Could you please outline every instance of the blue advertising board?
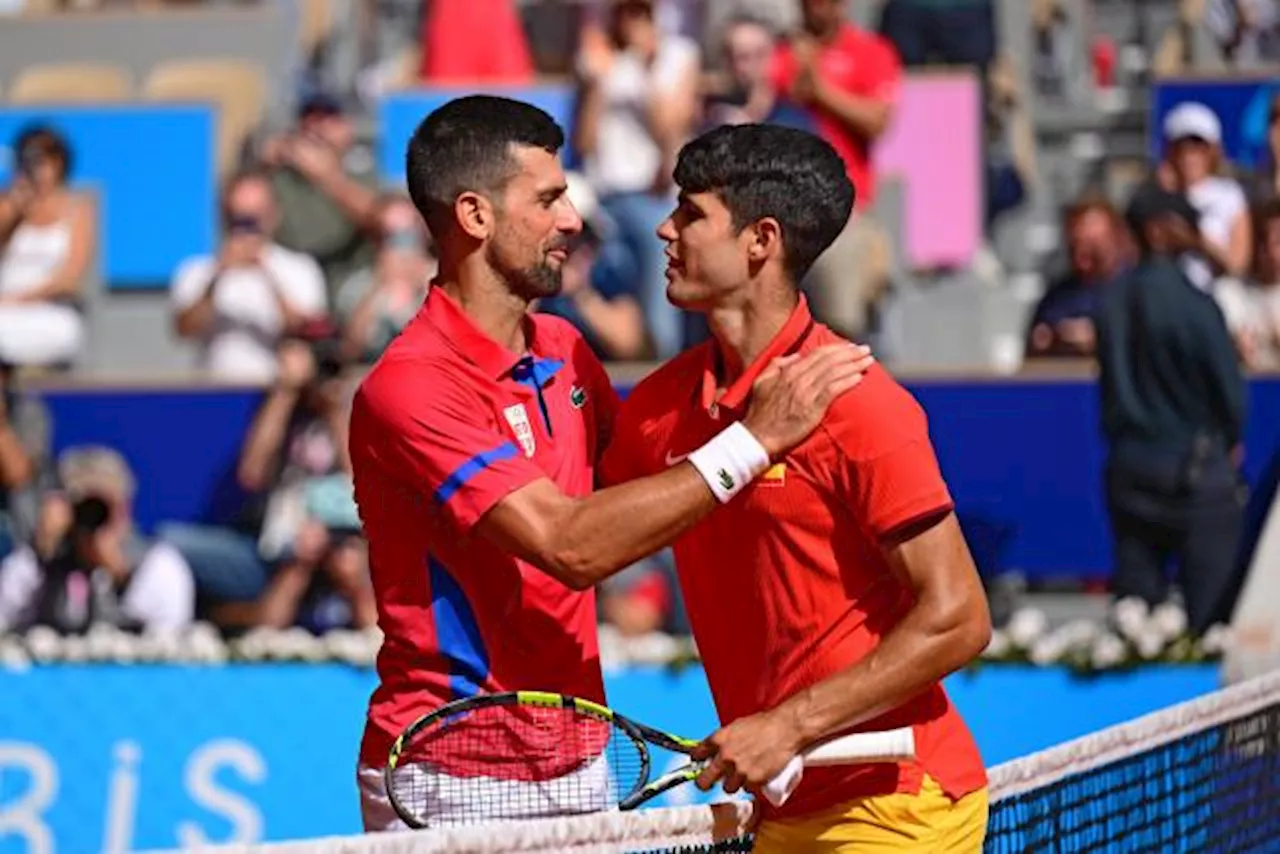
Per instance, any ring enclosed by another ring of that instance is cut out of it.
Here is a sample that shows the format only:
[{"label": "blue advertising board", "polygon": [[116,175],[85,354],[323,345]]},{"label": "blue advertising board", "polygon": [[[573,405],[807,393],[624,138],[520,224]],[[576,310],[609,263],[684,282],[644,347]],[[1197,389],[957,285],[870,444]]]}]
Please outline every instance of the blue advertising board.
[{"label": "blue advertising board", "polygon": [[1164,153],[1162,130],[1164,116],[1182,102],[1200,102],[1211,108],[1222,123],[1224,153],[1237,168],[1251,170],[1262,166],[1268,151],[1268,116],[1272,99],[1280,92],[1280,80],[1274,77],[1230,79],[1166,79],[1153,84],[1151,97],[1150,150],[1152,158],[1158,160]]},{"label": "blue advertising board", "polygon": [[[54,854],[59,851],[110,854],[216,843],[305,838],[359,832],[359,819],[354,767],[367,699],[374,683],[372,673],[341,665],[278,665],[191,666],[53,666],[0,675],[0,854]],[[970,724],[988,766],[1204,693],[1218,686],[1214,667],[1197,666],[1152,669],[1084,681],[1060,671],[1001,666],[950,678],[947,690]],[[693,667],[677,672],[648,668],[606,674],[610,704],[639,720],[692,737],[712,732],[717,721],[700,668]],[[667,794],[659,805],[676,805],[723,797],[686,786]]]},{"label": "blue advertising board", "polygon": [[[1020,571],[1030,577],[1106,579],[1111,567],[1110,531],[1103,496],[1104,446],[1101,437],[1096,386],[1091,380],[921,380],[905,383],[929,415],[931,436],[972,550],[984,572]],[[152,391],[133,390],[59,391],[46,395],[55,426],[55,449],[83,443],[105,443],[120,450],[135,468],[140,486],[134,513],[145,531],[162,521],[227,521],[240,498],[233,477],[240,446],[261,394],[253,390],[200,389]],[[1252,381],[1245,471],[1251,483],[1258,485],[1280,446],[1280,378],[1265,378]]]},{"label": "blue advertising board", "polygon": [[98,248],[102,278],[110,288],[166,288],[174,269],[186,257],[212,250],[216,226],[217,180],[214,149],[217,112],[209,105],[120,104],[88,107],[66,106],[0,108],[0,186],[7,186],[12,177],[13,158],[10,146],[17,134],[31,124],[47,124],[67,138],[72,154],[71,186],[95,193],[98,207]]}]

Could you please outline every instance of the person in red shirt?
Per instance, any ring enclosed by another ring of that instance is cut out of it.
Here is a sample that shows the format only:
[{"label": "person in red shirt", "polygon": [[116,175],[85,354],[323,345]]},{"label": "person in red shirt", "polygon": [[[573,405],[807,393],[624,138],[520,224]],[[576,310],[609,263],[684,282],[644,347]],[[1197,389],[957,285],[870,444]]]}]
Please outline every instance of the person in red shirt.
[{"label": "person in red shirt", "polygon": [[891,252],[885,232],[869,215],[877,194],[871,152],[874,143],[888,128],[901,83],[902,65],[893,45],[880,35],[860,29],[844,19],[842,0],[801,0],[803,29],[778,45],[773,61],[772,78],[775,89],[812,112],[819,134],[840,154],[856,192],[857,213],[825,252],[817,259],[805,282],[806,291],[814,296],[814,311],[843,334],[855,338],[866,328],[869,306],[876,301],[887,281]]},{"label": "person in red shirt", "polygon": [[[609,440],[617,400],[607,375],[580,335],[566,321],[528,312],[531,301],[557,293],[570,239],[581,229],[558,157],[564,134],[546,112],[503,97],[475,96],[453,100],[426,117],[409,142],[407,186],[439,249],[439,273],[422,308],[364,378],[353,401],[349,443],[356,497],[366,538],[380,626],[384,636],[357,770],[366,830],[403,828],[387,798],[382,773],[392,742],[412,720],[450,700],[502,690],[541,689],[603,701],[592,584],[662,547],[738,492],[816,425],[830,400],[858,383],[869,362],[865,350],[835,345],[802,360],[781,360],[761,375],[751,412],[690,455],[687,462],[648,478],[591,494],[597,457]],[[513,758],[528,771],[518,782],[542,783],[559,777],[554,745],[528,743],[510,732]],[[503,817],[484,814],[486,798],[470,804],[422,803],[424,810],[458,808],[466,821]],[[434,771],[418,763],[415,791],[430,799]],[[549,798],[528,798],[529,807],[558,800],[554,791]],[[483,761],[484,757],[459,757],[457,765]],[[580,809],[584,805],[555,803],[555,809]]]},{"label": "person in red shirt", "polygon": [[[977,656],[990,638],[987,602],[929,440],[925,415],[913,398],[884,371],[873,366],[858,389],[834,402],[817,430],[725,506],[684,532],[673,545],[687,613],[723,727],[701,749],[713,761],[697,782],[706,789],[719,779],[727,792],[761,787],[809,744],[829,734],[912,726],[919,756],[915,762],[811,769],[781,808],[764,803],[755,851],[907,850],[937,852],[980,852],[987,815],[985,767],[971,735],[939,681]],[[752,408],[756,378],[774,359],[805,355],[841,339],[814,319],[795,284],[842,228],[855,194],[835,150],[815,135],[777,126],[745,125],[720,127],[685,146],[675,171],[680,203],[658,232],[668,244],[668,296],[684,309],[705,314],[714,336],[644,378],[622,405],[602,465],[603,483],[621,483],[661,473]]]}]

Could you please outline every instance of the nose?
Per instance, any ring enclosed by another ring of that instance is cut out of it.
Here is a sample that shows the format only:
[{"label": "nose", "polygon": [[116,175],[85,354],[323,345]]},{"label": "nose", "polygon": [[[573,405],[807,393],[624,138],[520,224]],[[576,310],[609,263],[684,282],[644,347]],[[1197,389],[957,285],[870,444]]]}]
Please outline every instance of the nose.
[{"label": "nose", "polygon": [[583,228],[583,221],[581,215],[571,201],[564,197],[559,216],[556,223],[557,230],[566,235],[575,235],[581,232]]},{"label": "nose", "polygon": [[674,242],[677,238],[677,236],[672,216],[668,216],[658,227],[656,231],[657,236],[666,243]]}]

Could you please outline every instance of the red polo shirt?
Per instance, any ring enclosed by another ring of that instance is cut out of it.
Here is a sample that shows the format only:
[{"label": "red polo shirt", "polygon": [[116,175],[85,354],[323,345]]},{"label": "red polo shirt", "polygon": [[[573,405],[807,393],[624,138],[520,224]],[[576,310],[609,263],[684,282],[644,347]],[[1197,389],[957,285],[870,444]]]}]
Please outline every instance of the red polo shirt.
[{"label": "red polo shirt", "polygon": [[[819,46],[816,59],[818,75],[841,92],[865,98],[891,103],[896,100],[902,77],[901,62],[892,44],[877,34],[844,23],[831,43]],[[818,132],[841,155],[856,191],[856,205],[860,210],[875,202],[876,182],[871,160],[871,141],[852,132],[844,123],[825,110],[816,110],[815,115]],[[773,85],[780,92],[789,92],[799,71],[799,64],[790,45],[783,41],[775,53],[772,72]]]},{"label": "red polo shirt", "polygon": [[[676,541],[674,549],[686,607],[722,723],[765,710],[863,659],[912,608],[911,589],[894,575],[880,545],[890,534],[915,521],[953,508],[929,441],[924,413],[911,396],[879,367],[873,367],[859,387],[834,403],[818,430],[767,473]],[[838,336],[812,320],[804,298],[770,346],[716,402],[721,367],[717,346],[711,341],[681,355],[641,382],[620,409],[614,438],[602,462],[603,479],[611,483],[657,473],[696,448],[744,413],[753,381],[773,357],[839,341]],[[919,760],[913,763],[810,769],[792,798],[780,810],[765,805],[772,816],[801,816],[867,795],[918,791],[926,772],[951,796],[957,798],[985,786],[985,769],[974,740],[939,683],[916,698],[857,729],[874,730],[914,726]]]},{"label": "red polo shirt", "polygon": [[422,309],[363,380],[352,406],[350,441],[356,497],[369,547],[371,572],[384,639],[376,664],[380,682],[372,697],[360,756],[364,763],[383,765],[393,739],[415,718],[452,699],[501,690],[537,689],[568,693],[603,701],[593,592],[577,592],[472,533],[473,525],[509,493],[539,478],[551,478],[566,495],[583,496],[591,492],[596,459],[607,440],[617,398],[602,366],[576,330],[560,319],[541,314],[528,316],[530,354],[514,354],[480,332],[447,294],[433,286]]}]

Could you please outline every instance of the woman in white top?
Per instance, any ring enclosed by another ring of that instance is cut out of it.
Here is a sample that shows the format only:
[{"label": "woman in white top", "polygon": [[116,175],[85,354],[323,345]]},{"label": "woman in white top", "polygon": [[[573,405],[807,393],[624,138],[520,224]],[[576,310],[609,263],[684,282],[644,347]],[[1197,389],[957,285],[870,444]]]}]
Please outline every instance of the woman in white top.
[{"label": "woman in white top", "polygon": [[1165,161],[1161,164],[1159,178],[1166,189],[1183,193],[1200,214],[1200,227],[1204,240],[1204,259],[1195,259],[1187,265],[1187,274],[1197,286],[1207,289],[1218,276],[1242,276],[1248,271],[1252,256],[1252,234],[1247,198],[1240,184],[1233,179],[1217,175],[1222,160],[1220,120],[1208,106],[1194,102],[1183,102],[1167,114],[1163,128],[1167,148]]},{"label": "woman in white top", "polygon": [[666,299],[664,247],[655,230],[674,208],[671,177],[677,153],[690,134],[696,118],[700,60],[697,45],[685,37],[661,32],[651,0],[616,0],[610,9],[608,32],[592,27],[584,31],[577,64],[581,85],[574,144],[584,161],[584,172],[616,227],[619,247],[625,249],[634,268],[632,279],[658,358],[675,356],[683,344],[683,316]]},{"label": "woman in white top", "polygon": [[69,147],[58,133],[44,126],[24,131],[13,144],[17,176],[0,201],[0,363],[23,366],[63,365],[77,358],[83,343],[83,322],[78,301],[93,249],[95,229],[89,205],[66,186],[71,163]]},{"label": "woman in white top", "polygon": [[1273,199],[1260,207],[1256,214],[1256,235],[1258,247],[1252,271],[1247,283],[1237,279],[1224,279],[1214,294],[1223,312],[1241,355],[1247,366],[1253,369],[1274,371],[1280,369],[1280,199]]}]

